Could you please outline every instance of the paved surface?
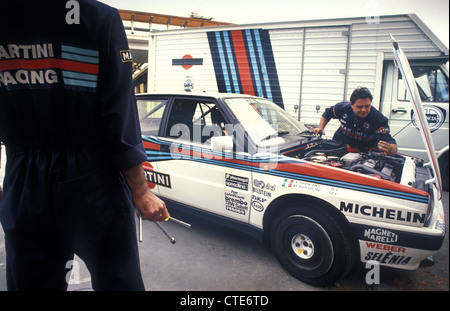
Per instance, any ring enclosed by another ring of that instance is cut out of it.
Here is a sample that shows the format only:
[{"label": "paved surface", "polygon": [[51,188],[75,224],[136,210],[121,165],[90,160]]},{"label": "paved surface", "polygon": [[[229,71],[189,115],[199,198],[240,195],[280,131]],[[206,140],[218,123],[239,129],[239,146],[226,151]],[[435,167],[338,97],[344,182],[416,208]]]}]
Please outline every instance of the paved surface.
[{"label": "paved surface", "polygon": [[[146,289],[150,291],[345,291],[349,290],[362,291],[406,291],[410,290],[429,291],[449,291],[449,242],[447,234],[443,247],[435,256],[435,265],[425,265],[414,271],[390,269],[381,267],[380,284],[370,286],[366,284],[365,277],[368,270],[361,265],[354,268],[345,279],[333,286],[322,288],[313,287],[296,280],[285,271],[265,246],[252,238],[238,233],[228,228],[210,224],[198,219],[177,215],[181,219],[192,223],[192,228],[188,229],[170,222],[163,224],[164,228],[177,239],[177,243],[172,245],[154,223],[143,222],[143,242],[139,244],[142,270]],[[74,258],[80,265],[79,275],[71,277],[74,283],[69,286],[70,291],[91,290],[90,275],[80,258]],[[5,255],[3,233],[0,229],[0,291],[6,290],[5,273]],[[447,230],[449,217],[448,212],[449,195],[447,191],[444,195],[444,205],[446,210]],[[0,180],[3,175],[3,170],[0,174]]]}]

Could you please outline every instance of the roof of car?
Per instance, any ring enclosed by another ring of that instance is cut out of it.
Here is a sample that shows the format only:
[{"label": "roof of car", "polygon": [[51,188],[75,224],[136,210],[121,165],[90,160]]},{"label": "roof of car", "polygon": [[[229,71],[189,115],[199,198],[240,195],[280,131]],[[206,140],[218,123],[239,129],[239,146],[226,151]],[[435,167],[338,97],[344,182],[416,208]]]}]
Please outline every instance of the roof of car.
[{"label": "roof of car", "polygon": [[172,96],[197,97],[228,98],[249,97],[255,97],[255,96],[243,94],[227,93],[223,93],[213,92],[205,93],[197,92],[199,93],[193,92],[195,93],[146,93],[136,94],[137,97],[156,96],[154,97],[163,96]]}]

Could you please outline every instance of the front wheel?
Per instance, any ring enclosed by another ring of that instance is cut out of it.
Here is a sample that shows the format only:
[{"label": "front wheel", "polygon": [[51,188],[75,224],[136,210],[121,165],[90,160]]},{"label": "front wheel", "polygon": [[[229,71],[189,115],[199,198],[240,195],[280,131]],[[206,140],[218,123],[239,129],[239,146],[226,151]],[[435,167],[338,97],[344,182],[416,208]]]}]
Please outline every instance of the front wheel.
[{"label": "front wheel", "polygon": [[354,260],[354,252],[351,246],[350,238],[340,223],[335,219],[324,209],[319,210],[311,206],[303,206],[289,209],[274,220],[272,224],[270,237],[272,250],[274,251],[275,256],[284,268],[292,275],[303,282],[316,286],[326,286],[332,284],[343,277],[352,267]]}]

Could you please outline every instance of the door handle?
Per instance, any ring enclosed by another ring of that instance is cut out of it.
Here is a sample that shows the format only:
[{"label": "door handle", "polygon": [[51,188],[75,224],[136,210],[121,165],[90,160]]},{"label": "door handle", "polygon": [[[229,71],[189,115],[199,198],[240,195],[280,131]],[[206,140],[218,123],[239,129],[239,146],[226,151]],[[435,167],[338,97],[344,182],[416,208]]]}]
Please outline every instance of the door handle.
[{"label": "door handle", "polygon": [[392,109],[392,112],[395,113],[407,113],[407,110],[402,108],[398,109]]},{"label": "door handle", "polygon": [[170,150],[170,145],[168,144],[161,144],[160,147],[160,151],[167,152],[171,151]]}]

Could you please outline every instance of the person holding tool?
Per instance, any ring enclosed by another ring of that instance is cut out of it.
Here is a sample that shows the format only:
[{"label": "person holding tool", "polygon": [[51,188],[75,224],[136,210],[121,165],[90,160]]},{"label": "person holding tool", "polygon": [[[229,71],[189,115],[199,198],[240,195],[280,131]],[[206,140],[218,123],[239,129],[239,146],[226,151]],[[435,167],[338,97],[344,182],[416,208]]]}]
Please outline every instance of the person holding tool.
[{"label": "person holding tool", "polygon": [[329,121],[333,118],[340,120],[340,127],[335,133],[333,139],[340,141],[360,150],[377,149],[384,155],[393,156],[397,154],[397,145],[395,140],[390,134],[388,123],[388,119],[376,109],[372,105],[373,96],[367,88],[363,87],[359,87],[353,91],[349,102],[342,102],[326,109],[321,118],[319,126],[311,131],[317,135],[325,133],[324,130]]},{"label": "person holding tool", "polygon": [[170,217],[164,202],[149,191],[141,163],[147,159],[142,143],[132,78],[132,64],[126,36],[120,16],[117,10],[95,0],[64,1],[58,0],[26,1],[4,0],[0,13],[0,139],[5,145],[7,158],[3,198],[0,205],[0,219],[5,235],[7,278],[8,290],[67,290],[67,263],[72,260],[75,252],[84,262],[90,272],[93,290],[145,290],[140,269],[133,202],[143,219],[157,222]]}]

